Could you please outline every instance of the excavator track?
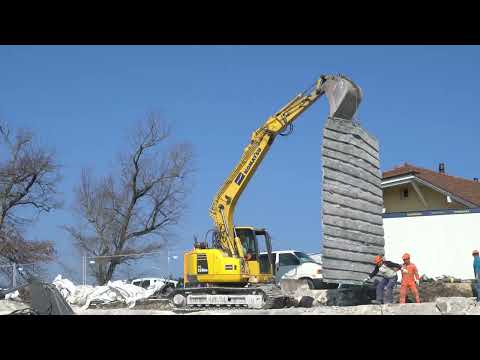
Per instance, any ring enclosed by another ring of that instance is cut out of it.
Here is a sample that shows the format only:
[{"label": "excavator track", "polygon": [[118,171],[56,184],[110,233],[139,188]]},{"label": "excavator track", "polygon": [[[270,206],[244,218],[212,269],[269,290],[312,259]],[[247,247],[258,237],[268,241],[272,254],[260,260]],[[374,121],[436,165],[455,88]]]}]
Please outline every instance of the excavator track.
[{"label": "excavator track", "polygon": [[204,287],[194,288],[176,289],[169,297],[173,305],[178,309],[189,310],[206,308],[223,309],[241,308],[244,309],[268,309],[282,307],[284,303],[285,296],[282,292],[279,286],[267,284],[262,284],[242,288],[236,287]]},{"label": "excavator track", "polygon": [[272,286],[263,286],[261,290],[265,293],[266,297],[265,303],[262,309],[267,309],[280,308],[284,306],[286,297],[283,293],[280,287],[275,285],[270,285]]}]

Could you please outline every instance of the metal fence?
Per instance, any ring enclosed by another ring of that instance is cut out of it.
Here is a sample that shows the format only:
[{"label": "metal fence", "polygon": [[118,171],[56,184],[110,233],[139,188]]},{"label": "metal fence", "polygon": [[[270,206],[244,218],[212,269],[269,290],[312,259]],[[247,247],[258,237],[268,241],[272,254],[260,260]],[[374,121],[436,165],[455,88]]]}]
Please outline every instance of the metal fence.
[{"label": "metal fence", "polygon": [[[0,287],[4,287],[13,288],[25,282],[29,275],[33,275],[39,277],[48,282],[52,281],[55,274],[60,274],[64,277],[68,278],[75,283],[79,283],[86,285],[95,281],[92,270],[90,267],[95,264],[100,264],[102,260],[110,260],[114,258],[124,257],[137,258],[144,263],[130,265],[128,269],[120,268],[120,276],[125,274],[133,276],[144,274],[146,275],[138,277],[157,277],[168,278],[173,267],[175,272],[181,271],[178,267],[178,261],[181,261],[183,250],[172,249],[141,253],[112,255],[104,256],[93,256],[83,255],[79,257],[68,256],[68,266],[65,266],[65,262],[61,259],[51,262],[43,264],[37,263],[6,263],[0,264],[0,269],[3,269],[3,276],[7,283],[0,284]],[[116,277],[119,277],[118,271]]]},{"label": "metal fence", "polygon": [[0,268],[4,269],[11,270],[11,287],[13,288],[17,286],[18,281],[19,277],[22,273],[29,272],[35,274],[35,265],[39,266],[38,265],[37,263],[26,263],[22,264],[18,263],[12,263],[8,264],[4,264],[0,265]]},{"label": "metal fence", "polygon": [[166,269],[162,269],[158,267],[153,266],[152,268],[158,270],[166,270],[166,274],[162,277],[168,277],[171,269],[170,264],[180,258],[177,254],[179,252],[176,250],[165,250],[163,251],[157,251],[141,253],[121,254],[116,255],[98,256],[88,256],[86,255],[82,256],[82,284],[87,286],[88,270],[88,265],[93,265],[99,263],[103,260],[108,260],[116,258],[127,257],[133,258],[137,257],[143,260],[147,257],[157,255],[166,255]]}]

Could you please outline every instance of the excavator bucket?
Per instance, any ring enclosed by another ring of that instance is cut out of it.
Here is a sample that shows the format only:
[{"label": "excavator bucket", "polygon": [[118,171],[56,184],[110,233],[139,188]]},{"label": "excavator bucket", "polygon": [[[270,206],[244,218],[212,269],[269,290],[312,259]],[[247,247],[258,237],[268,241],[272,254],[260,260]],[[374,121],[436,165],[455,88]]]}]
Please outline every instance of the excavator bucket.
[{"label": "excavator bucket", "polygon": [[329,118],[339,118],[347,120],[352,120],[361,102],[363,96],[361,88],[356,85],[352,80],[343,75],[338,75],[334,76],[328,76],[322,87],[329,102]]}]

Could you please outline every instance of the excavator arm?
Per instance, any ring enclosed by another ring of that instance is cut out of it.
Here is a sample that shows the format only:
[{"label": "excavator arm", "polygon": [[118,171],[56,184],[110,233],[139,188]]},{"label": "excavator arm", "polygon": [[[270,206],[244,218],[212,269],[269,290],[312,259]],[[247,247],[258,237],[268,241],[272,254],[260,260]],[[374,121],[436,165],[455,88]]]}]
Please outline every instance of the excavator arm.
[{"label": "excavator arm", "polygon": [[234,211],[238,200],[272,145],[277,135],[284,135],[283,132],[306,110],[323,95],[327,96],[330,108],[329,116],[333,118],[352,119],[357,109],[362,97],[361,89],[345,76],[341,75],[322,75],[312,88],[297,95],[287,104],[270,118],[252,134],[250,142],[244,150],[240,160],[214,198],[210,211],[210,215],[214,222],[217,233],[219,246],[231,256],[244,257],[243,248],[236,233],[233,220]]}]

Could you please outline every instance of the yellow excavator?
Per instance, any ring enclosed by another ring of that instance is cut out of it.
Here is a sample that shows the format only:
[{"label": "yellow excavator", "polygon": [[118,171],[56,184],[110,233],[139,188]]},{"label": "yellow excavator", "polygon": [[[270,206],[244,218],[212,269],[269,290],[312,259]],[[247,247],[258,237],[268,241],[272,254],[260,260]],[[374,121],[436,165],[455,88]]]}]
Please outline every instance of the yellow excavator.
[{"label": "yellow excavator", "polygon": [[[285,136],[290,134],[293,129],[293,122],[316,101],[325,94],[329,102],[331,118],[352,119],[362,99],[361,89],[344,75],[322,75],[312,87],[296,96],[252,134],[250,142],[244,150],[240,160],[214,198],[210,211],[215,227],[207,233],[203,242],[194,241],[194,249],[184,254],[184,287],[176,289],[170,296],[175,307],[210,306],[241,306],[251,308],[271,308],[275,306],[276,299],[282,297],[281,289],[275,283],[275,265],[272,256],[272,246],[269,234],[265,229],[259,229],[247,226],[235,226],[233,219],[235,207],[242,193],[271,147],[277,135]],[[208,238],[209,233],[211,238],[209,243]],[[267,250],[261,254],[261,249]]]}]

